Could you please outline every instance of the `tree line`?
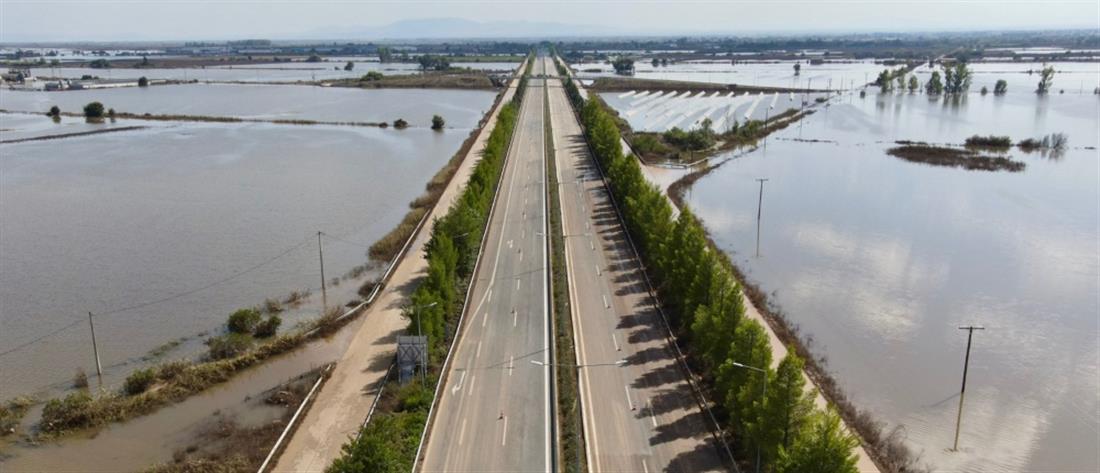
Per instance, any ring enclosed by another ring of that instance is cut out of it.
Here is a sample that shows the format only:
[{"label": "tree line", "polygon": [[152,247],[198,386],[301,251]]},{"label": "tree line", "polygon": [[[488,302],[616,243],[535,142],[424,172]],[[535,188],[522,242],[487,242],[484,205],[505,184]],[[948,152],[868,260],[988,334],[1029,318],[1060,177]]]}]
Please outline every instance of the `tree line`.
[{"label": "tree line", "polygon": [[626,226],[632,236],[671,322],[693,365],[701,367],[717,401],[718,412],[743,461],[755,457],[758,448],[764,472],[855,472],[857,439],[843,428],[834,409],[820,410],[813,406],[813,392],[806,389],[802,361],[791,348],[775,370],[771,369],[772,349],[764,326],[746,317],[742,290],[725,259],[711,247],[701,223],[686,206],[675,218],[669,201],[654,184],[647,182],[635,157],[624,155],[615,119],[595,100],[583,100],[572,80],[565,79],[565,90],[579,112],[590,148],[605,174]]}]

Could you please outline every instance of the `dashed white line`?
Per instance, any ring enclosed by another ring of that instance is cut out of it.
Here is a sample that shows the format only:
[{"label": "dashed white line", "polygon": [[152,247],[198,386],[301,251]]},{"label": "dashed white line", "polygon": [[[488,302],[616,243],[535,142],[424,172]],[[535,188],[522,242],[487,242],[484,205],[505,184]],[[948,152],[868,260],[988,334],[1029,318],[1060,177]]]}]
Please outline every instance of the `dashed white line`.
[{"label": "dashed white line", "polygon": [[502,438],[501,444],[502,446],[506,445],[507,425],[508,418],[506,415],[503,419]]},{"label": "dashed white line", "polygon": [[462,445],[464,441],[464,437],[466,428],[466,418],[463,418],[462,425],[460,431],[459,442],[458,440],[459,445]]},{"label": "dashed white line", "polygon": [[475,356],[475,358],[479,358],[482,346],[482,342],[483,341],[479,340],[476,351]]},{"label": "dashed white line", "polygon": [[602,274],[601,268],[600,268],[599,264],[596,264],[595,267],[597,275],[597,276],[601,276]]},{"label": "dashed white line", "polygon": [[609,302],[606,296],[601,294],[601,297],[603,301],[605,308],[610,308]]},{"label": "dashed white line", "polygon": [[649,473],[648,465],[647,464],[645,460],[643,458],[642,462],[643,470],[644,473]]},{"label": "dashed white line", "polygon": [[513,308],[512,310],[513,320],[513,327],[516,327],[518,323],[518,315],[517,311]]},{"label": "dashed white line", "polygon": [[510,359],[508,369],[509,376],[512,376],[512,374],[514,370],[514,356],[510,356]]},{"label": "dashed white line", "polygon": [[632,400],[628,386],[624,385],[624,391],[631,411],[634,411],[636,409],[634,405],[633,404]]},{"label": "dashed white line", "polygon": [[611,335],[612,337],[614,346],[616,351],[621,351],[621,348],[618,342],[614,332],[613,331]]},{"label": "dashed white line", "polygon": [[492,296],[492,289],[491,289],[488,291],[487,300],[486,302],[491,302]]},{"label": "dashed white line", "polygon": [[476,380],[476,375],[475,375],[471,377],[471,383],[468,388],[467,392],[468,396],[473,394],[473,390],[474,384]]},{"label": "dashed white line", "polygon": [[647,399],[647,408],[649,412],[651,419],[653,427],[658,427],[658,425],[650,400]]},{"label": "dashed white line", "polygon": [[516,290],[519,290],[520,288],[520,279],[518,278],[516,278]]}]

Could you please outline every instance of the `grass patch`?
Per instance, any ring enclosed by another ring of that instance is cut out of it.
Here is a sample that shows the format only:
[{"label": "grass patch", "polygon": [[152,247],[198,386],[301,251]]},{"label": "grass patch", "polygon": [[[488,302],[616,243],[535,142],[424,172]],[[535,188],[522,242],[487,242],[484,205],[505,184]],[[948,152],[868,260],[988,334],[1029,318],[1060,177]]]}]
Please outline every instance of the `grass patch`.
[{"label": "grass patch", "polygon": [[28,397],[22,396],[10,400],[3,404],[0,404],[0,437],[14,433],[30,406],[34,404],[34,399]]},{"label": "grass patch", "polygon": [[969,147],[988,148],[1002,148],[1006,149],[1012,146],[1012,140],[1007,136],[996,136],[992,135],[986,136],[973,135],[965,139],[965,146]]},{"label": "grass patch", "polygon": [[479,72],[463,72],[459,73],[437,72],[431,72],[420,74],[398,75],[386,75],[380,78],[375,76],[331,81],[325,81],[333,86],[344,87],[373,88],[429,88],[485,90],[497,88],[499,85],[494,82],[487,73]]}]

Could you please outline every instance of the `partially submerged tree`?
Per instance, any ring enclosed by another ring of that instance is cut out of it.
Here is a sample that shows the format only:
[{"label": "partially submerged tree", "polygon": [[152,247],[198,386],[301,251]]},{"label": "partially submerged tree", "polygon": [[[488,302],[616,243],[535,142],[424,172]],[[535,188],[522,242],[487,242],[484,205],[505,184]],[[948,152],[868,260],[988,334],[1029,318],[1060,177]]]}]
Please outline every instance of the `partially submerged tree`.
[{"label": "partially submerged tree", "polygon": [[946,94],[955,95],[965,94],[968,90],[971,82],[971,73],[965,62],[959,62],[952,66],[944,65],[944,91]]},{"label": "partially submerged tree", "polygon": [[908,89],[910,93],[916,92],[919,88],[919,81],[915,75],[910,75],[908,83]]},{"label": "partially submerged tree", "polygon": [[84,114],[86,118],[102,118],[105,112],[105,108],[102,103],[98,102],[91,102],[86,105],[83,109]]},{"label": "partially submerged tree", "polygon": [[943,93],[944,87],[939,71],[933,71],[929,80],[926,84],[926,92],[930,95],[939,95]]},{"label": "partially submerged tree", "polygon": [[1053,77],[1055,73],[1055,70],[1053,66],[1045,66],[1040,72],[1040,80],[1037,87],[1036,92],[1041,95],[1049,92],[1053,84]]},{"label": "partially submerged tree", "polygon": [[800,75],[801,65],[801,64],[796,62],[793,66],[794,71],[794,75],[796,76]]},{"label": "partially submerged tree", "polygon": [[625,75],[632,75],[634,72],[634,60],[625,56],[619,56],[612,60],[611,62],[616,74]]},{"label": "partially submerged tree", "polygon": [[441,130],[445,127],[445,122],[444,118],[439,115],[433,115],[431,128],[434,130]]},{"label": "partially submerged tree", "polygon": [[138,79],[138,86],[141,87],[147,87],[149,84],[148,79],[144,76],[143,76]]},{"label": "partially submerged tree", "polygon": [[999,79],[996,83],[993,91],[995,95],[1004,95],[1007,91],[1007,82],[1003,79]]},{"label": "partially submerged tree", "polygon": [[349,60],[344,67],[344,70],[347,71],[352,71],[354,68],[354,62]]}]

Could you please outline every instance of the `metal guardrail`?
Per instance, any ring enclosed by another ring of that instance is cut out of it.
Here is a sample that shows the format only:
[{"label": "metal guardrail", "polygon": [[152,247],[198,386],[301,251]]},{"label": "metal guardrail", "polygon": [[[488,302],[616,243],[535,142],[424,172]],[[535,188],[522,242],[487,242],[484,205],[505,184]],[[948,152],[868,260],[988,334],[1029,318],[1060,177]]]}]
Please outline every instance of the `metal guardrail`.
[{"label": "metal guardrail", "polygon": [[[413,462],[411,472],[415,473],[419,467],[424,446],[428,437],[428,432],[434,421],[435,412],[440,396],[440,391],[447,378],[447,371],[455,349],[463,331],[464,323],[469,305],[470,296],[475,282],[474,275],[476,275],[480,266],[485,245],[493,215],[499,196],[499,189],[503,180],[503,175],[508,163],[515,140],[515,130],[513,130],[501,169],[501,174],[494,189],[494,195],[485,224],[474,267],[471,273],[471,282],[467,289],[459,319],[456,326],[456,333],[448,349],[447,355],[441,368],[439,380],[437,380],[432,403],[430,407]],[[526,65],[526,60],[517,70],[517,77],[513,81],[520,80]],[[502,108],[506,105],[503,100],[498,106]],[[495,111],[497,115],[499,120],[499,111]],[[518,94],[518,82],[516,91]],[[510,90],[513,85],[509,85]],[[493,130],[489,130],[490,135]]]},{"label": "metal guardrail", "polygon": [[307,395],[300,404],[296,411],[278,438],[276,442],[257,471],[257,473],[263,473],[282,445],[283,442],[304,410],[305,406],[309,403],[317,390],[326,376],[331,370],[334,364],[329,364],[320,374],[317,380]]}]

